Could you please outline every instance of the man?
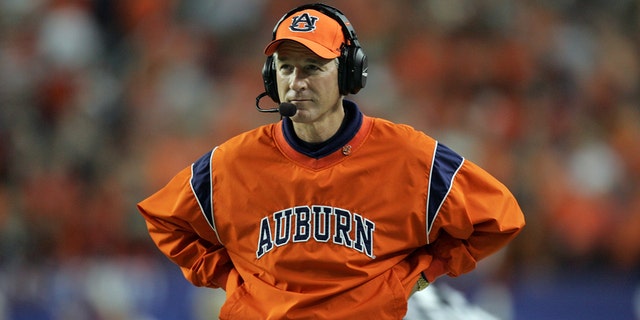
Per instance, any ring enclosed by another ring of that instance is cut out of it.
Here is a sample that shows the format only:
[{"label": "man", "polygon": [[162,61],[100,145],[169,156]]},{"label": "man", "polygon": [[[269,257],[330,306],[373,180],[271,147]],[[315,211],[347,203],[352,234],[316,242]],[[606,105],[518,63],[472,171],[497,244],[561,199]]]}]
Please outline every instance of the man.
[{"label": "man", "polygon": [[219,145],[179,173],[162,189],[138,205],[153,239],[161,251],[180,267],[185,277],[195,285],[224,289],[228,295],[220,313],[220,319],[400,319],[407,313],[407,301],[411,294],[443,275],[456,276],[474,269],[478,261],[500,249],[516,236],[524,225],[523,213],[507,188],[479,167],[423,133],[382,119],[365,116],[353,102],[343,99],[346,94],[355,93],[366,84],[366,59],[350,24],[340,12],[331,7],[316,4],[299,7],[286,14],[275,27],[273,40],[264,50],[268,57],[263,72],[266,94],[281,105],[282,120],[239,135]]}]

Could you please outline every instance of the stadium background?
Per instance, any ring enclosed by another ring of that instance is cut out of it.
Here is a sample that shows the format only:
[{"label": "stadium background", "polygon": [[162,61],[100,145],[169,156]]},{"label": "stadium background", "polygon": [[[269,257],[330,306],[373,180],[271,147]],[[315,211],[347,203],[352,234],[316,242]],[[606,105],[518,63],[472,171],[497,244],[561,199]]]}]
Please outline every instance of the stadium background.
[{"label": "stadium background", "polygon": [[[277,120],[276,116],[260,114],[254,110],[254,97],[262,91],[260,72],[264,59],[262,51],[278,18],[300,1],[252,0],[0,0],[0,319],[209,319],[224,296],[223,292],[191,287],[151,243],[134,205],[211,147],[243,130]],[[640,205],[640,1],[626,0],[451,0],[375,1],[326,1],[340,8],[353,23],[370,60],[369,85],[353,98],[369,114],[411,124],[460,151],[466,157],[484,166],[512,189],[523,206],[528,225],[515,242],[471,274],[441,282],[462,290],[471,301],[506,319],[639,319]]]}]

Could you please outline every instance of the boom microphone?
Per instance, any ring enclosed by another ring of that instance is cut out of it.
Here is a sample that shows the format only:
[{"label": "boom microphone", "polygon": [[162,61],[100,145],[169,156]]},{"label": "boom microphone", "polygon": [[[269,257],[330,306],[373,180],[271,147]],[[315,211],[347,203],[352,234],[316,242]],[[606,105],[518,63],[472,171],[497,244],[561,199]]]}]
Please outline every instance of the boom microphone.
[{"label": "boom microphone", "polygon": [[270,113],[274,113],[278,112],[283,117],[290,117],[296,114],[298,108],[294,104],[286,102],[280,103],[278,107],[274,108],[264,109],[259,106],[259,101],[268,94],[265,91],[256,97],[256,109],[260,112]]},{"label": "boom microphone", "polygon": [[286,102],[279,104],[278,109],[279,113],[284,117],[290,117],[296,114],[297,110],[297,108],[294,104]]}]

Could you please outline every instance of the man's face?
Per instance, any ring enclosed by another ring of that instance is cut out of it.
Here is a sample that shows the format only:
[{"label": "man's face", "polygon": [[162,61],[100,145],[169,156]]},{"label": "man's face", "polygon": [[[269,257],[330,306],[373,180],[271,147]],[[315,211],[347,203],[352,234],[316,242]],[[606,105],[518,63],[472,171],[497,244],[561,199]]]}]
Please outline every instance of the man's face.
[{"label": "man's face", "polygon": [[291,119],[297,122],[309,123],[318,121],[342,107],[338,84],[338,67],[335,59],[323,59],[304,46],[296,42],[290,41],[284,41],[278,48],[275,54],[275,63],[279,97],[281,102],[290,102],[297,106],[298,111]]}]

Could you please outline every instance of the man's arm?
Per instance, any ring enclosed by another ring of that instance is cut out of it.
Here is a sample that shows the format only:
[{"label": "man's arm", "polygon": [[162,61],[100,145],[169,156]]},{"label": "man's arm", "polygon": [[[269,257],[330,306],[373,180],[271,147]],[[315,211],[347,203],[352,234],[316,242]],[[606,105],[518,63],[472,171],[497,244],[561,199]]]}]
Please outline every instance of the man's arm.
[{"label": "man's arm", "polygon": [[189,167],[177,174],[164,188],[138,204],[138,209],[145,219],[150,236],[162,253],[179,266],[186,278],[196,286],[202,286],[226,289],[229,276],[235,278],[234,282],[240,281],[233,264],[226,250],[218,240],[215,232],[204,217],[190,185],[191,171]]},{"label": "man's arm", "polygon": [[451,188],[435,218],[428,234],[429,239],[428,252],[432,255],[433,259],[428,269],[424,270],[424,274],[429,282],[433,282],[437,277],[446,274],[452,276],[457,276],[475,269],[477,262],[507,245],[521,230],[525,226],[524,216],[516,200],[510,191],[501,183],[485,171],[473,163],[465,160],[452,181]]}]

